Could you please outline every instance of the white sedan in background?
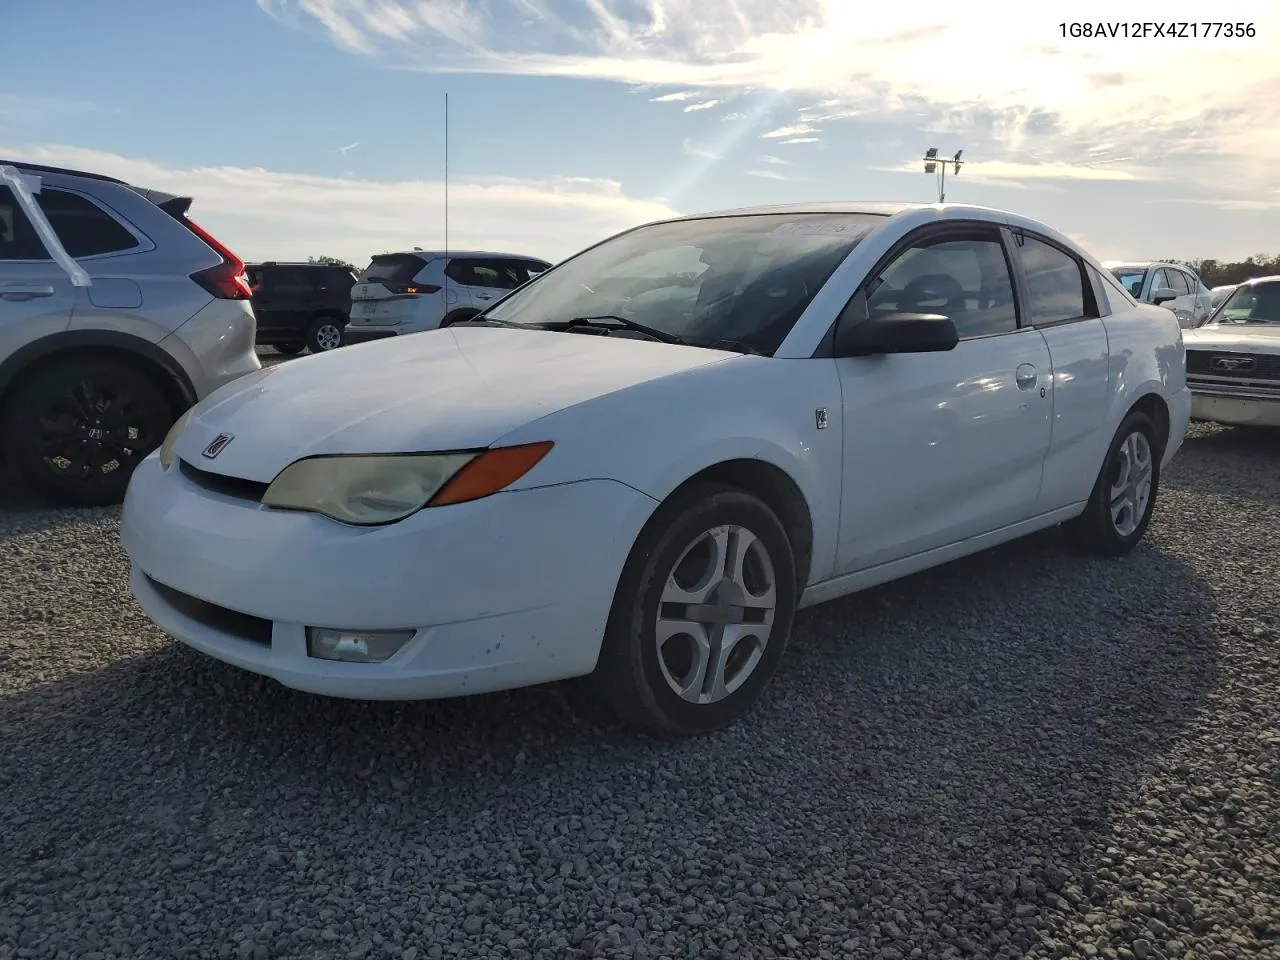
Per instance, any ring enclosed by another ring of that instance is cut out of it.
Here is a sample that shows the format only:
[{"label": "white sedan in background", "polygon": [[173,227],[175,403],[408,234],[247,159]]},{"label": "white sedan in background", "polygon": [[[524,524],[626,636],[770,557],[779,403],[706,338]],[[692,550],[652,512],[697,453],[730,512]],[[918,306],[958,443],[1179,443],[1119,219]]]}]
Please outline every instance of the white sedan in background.
[{"label": "white sedan in background", "polygon": [[1123,555],[1143,537],[1156,501],[1161,471],[1182,444],[1190,409],[1180,328],[1170,311],[1135,302],[1100,264],[1056,231],[1031,219],[980,207],[855,203],[757,208],[662,221],[624,232],[561,263],[467,324],[313,356],[247,376],[194,407],[135,473],[122,514],[134,596],[161,627],[196,650],[302,690],[354,699],[437,698],[562,680],[651,731],[687,735],[724,727],[751,707],[783,658],[796,610],[1062,523],[1072,541],[1100,554]]},{"label": "white sedan in background", "polygon": [[1193,395],[1192,414],[1194,419],[1231,425],[1280,427],[1280,275],[1252,279],[1235,287],[1231,295],[1205,324],[1184,334],[1187,359],[1187,379]]}]

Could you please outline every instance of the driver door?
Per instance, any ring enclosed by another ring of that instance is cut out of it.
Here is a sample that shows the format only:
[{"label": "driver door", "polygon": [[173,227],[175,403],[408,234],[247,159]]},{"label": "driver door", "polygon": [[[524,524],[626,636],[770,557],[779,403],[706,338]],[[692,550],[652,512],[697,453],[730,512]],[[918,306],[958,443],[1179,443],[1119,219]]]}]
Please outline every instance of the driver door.
[{"label": "driver door", "polygon": [[844,442],[842,503],[836,574],[850,573],[938,548],[1036,516],[1044,464],[1050,448],[1053,381],[1048,343],[1038,329],[1020,323],[1008,255],[998,227],[951,225],[925,228],[909,236],[863,286],[871,316],[895,312],[945,314],[955,323],[961,339],[953,351],[840,358],[836,361],[842,389]]}]

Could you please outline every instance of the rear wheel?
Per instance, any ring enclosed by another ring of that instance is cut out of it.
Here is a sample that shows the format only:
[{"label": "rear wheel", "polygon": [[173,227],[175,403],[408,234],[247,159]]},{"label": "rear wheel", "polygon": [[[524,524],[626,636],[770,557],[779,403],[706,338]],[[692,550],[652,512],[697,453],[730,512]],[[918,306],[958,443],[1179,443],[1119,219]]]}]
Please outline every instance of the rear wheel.
[{"label": "rear wheel", "polygon": [[307,333],[306,344],[312,353],[326,352],[342,345],[343,333],[343,326],[341,322],[331,317],[321,317],[314,322]]},{"label": "rear wheel", "polygon": [[1114,437],[1084,513],[1063,525],[1068,538],[1076,546],[1098,554],[1116,556],[1128,553],[1144,535],[1153,513],[1159,486],[1161,449],[1153,422],[1146,414],[1136,410],[1128,414]]},{"label": "rear wheel", "polygon": [[307,346],[305,342],[296,342],[298,343],[277,344],[273,345],[273,349],[278,353],[285,356],[293,356],[302,352]]},{"label": "rear wheel", "polygon": [[136,465],[160,445],[175,416],[161,390],[145,373],[127,363],[112,359],[83,358],[63,361],[39,370],[23,381],[8,402],[0,426],[0,441],[7,461],[28,485],[59,503],[81,506],[120,503]]},{"label": "rear wheel", "polygon": [[701,485],[678,494],[659,509],[636,542],[620,579],[595,672],[579,681],[572,701],[585,693],[627,721],[665,736],[703,734],[728,726],[751,708],[776,670],[789,639],[798,595],[794,557],[788,535],[773,511],[759,499],[736,488],[719,485]]}]

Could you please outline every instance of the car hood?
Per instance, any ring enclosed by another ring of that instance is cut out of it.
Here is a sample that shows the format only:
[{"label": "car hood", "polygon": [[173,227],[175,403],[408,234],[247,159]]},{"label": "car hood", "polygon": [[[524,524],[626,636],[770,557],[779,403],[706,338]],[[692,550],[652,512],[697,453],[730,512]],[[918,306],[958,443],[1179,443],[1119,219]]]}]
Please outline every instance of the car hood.
[{"label": "car hood", "polygon": [[1223,324],[1214,326],[1202,326],[1183,332],[1184,346],[1188,349],[1280,354],[1280,324]]},{"label": "car hood", "polygon": [[[651,380],[731,358],[733,353],[629,338],[487,327],[454,327],[352,346],[267,367],[223,386],[199,404],[175,446],[177,455],[199,469],[267,483],[296,458],[321,454],[445,451],[486,447],[516,428],[570,406]],[[222,433],[231,436],[211,458],[211,445]]]}]

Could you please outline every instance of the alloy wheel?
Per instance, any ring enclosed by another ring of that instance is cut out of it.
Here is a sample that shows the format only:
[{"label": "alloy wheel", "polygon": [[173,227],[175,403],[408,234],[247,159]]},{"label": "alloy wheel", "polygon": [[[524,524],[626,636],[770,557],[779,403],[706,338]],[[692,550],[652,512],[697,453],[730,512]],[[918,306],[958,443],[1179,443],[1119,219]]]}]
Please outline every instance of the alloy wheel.
[{"label": "alloy wheel", "polygon": [[1131,536],[1142,522],[1149,507],[1153,473],[1153,460],[1151,444],[1144,432],[1134,431],[1128,435],[1117,451],[1113,468],[1109,497],[1110,516],[1116,532],[1123,537]]}]

